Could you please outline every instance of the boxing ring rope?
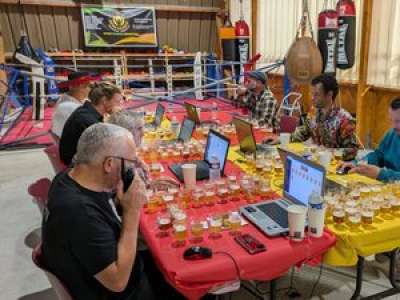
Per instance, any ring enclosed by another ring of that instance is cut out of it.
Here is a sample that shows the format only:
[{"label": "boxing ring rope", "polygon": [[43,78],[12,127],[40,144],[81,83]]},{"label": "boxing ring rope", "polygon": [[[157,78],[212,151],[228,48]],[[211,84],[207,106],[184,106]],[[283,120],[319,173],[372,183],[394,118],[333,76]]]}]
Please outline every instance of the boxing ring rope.
[{"label": "boxing ring rope", "polygon": [[[212,81],[212,82],[195,87],[180,91],[176,91],[169,95],[156,96],[154,95],[147,95],[134,92],[130,94],[132,98],[148,100],[144,103],[134,105],[126,109],[132,110],[139,109],[154,103],[163,102],[183,106],[182,102],[176,100],[176,98],[190,95],[200,90],[208,93],[215,92],[234,91],[241,85],[236,83],[241,77],[246,76],[248,72],[243,73],[227,77],[218,80],[202,75],[201,76],[202,81]],[[41,132],[31,136],[19,139],[0,145],[0,150],[6,149],[22,142],[34,139],[41,136],[47,135],[50,132],[46,131],[47,132]],[[56,77],[38,74],[29,71],[21,70],[17,70],[23,75],[29,76],[30,78],[37,77],[46,80],[53,80],[60,83],[67,81]],[[283,65],[283,60],[279,60],[275,62],[256,69],[256,71],[262,71],[267,73]],[[20,65],[18,64],[0,64],[0,68],[6,71]],[[227,104],[232,104],[232,100],[217,96],[213,97]],[[222,65],[217,63],[213,63],[211,64],[197,64],[203,66],[208,66],[219,67]],[[223,65],[231,66],[241,64],[238,62],[230,62]],[[229,82],[229,87],[219,87]],[[29,67],[31,66],[28,64],[23,64],[20,66]],[[30,67],[39,67],[41,66],[33,65]],[[3,105],[7,105],[7,101],[4,101]],[[111,81],[108,79],[103,79],[103,81]],[[8,130],[10,130],[15,123],[15,120],[14,123]],[[46,95],[45,98],[50,97],[50,95]],[[192,63],[189,67],[193,67]],[[2,138],[1,136],[0,143]]]}]

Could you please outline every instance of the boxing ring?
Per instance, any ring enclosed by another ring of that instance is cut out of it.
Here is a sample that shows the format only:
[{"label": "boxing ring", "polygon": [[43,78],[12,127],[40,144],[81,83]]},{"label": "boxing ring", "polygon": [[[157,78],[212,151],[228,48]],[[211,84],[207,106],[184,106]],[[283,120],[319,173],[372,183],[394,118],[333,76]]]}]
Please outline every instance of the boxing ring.
[{"label": "boxing ring", "polygon": [[[142,110],[149,111],[154,103],[164,103],[168,112],[184,112],[183,103],[188,101],[206,111],[213,109],[214,102],[216,105],[216,109],[228,111],[235,108],[236,91],[246,77],[247,72],[236,74],[236,69],[244,65],[240,62],[224,61],[217,61],[210,63],[201,61],[190,64],[194,72],[194,87],[183,90],[175,91],[167,85],[167,91],[161,95],[156,95],[139,93],[136,89],[123,89],[125,100],[123,107],[130,110]],[[32,106],[20,106],[9,114],[9,107],[13,100],[20,98],[20,96],[7,94],[0,106],[0,150],[41,147],[53,144],[50,133],[51,123],[54,107],[47,105],[47,99],[54,98],[54,95],[32,94]],[[56,77],[46,76],[42,72],[18,70],[20,74],[44,82],[52,80],[60,83],[64,81]],[[232,72],[231,76],[219,79],[208,77],[204,70],[210,67],[228,69]],[[123,88],[129,84],[121,74],[112,77],[102,78],[103,81],[109,81]],[[24,64],[1,64],[0,69],[13,70],[19,66],[26,68],[39,68],[44,66]],[[278,61],[256,69],[267,73],[281,66],[284,61]],[[188,66],[184,64],[168,65],[167,74]],[[40,120],[36,120],[32,117],[37,114],[34,110],[41,106]],[[40,101],[39,107],[35,101]]]}]

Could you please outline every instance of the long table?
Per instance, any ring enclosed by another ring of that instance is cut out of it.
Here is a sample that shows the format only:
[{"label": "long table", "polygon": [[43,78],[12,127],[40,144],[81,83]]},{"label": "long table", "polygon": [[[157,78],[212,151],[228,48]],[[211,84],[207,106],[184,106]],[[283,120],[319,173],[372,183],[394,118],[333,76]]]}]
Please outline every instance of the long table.
[{"label": "long table", "polygon": [[[189,299],[198,299],[212,289],[237,280],[254,280],[271,281],[272,292],[271,297],[275,297],[274,280],[285,274],[292,266],[300,266],[305,263],[316,264],[320,262],[321,256],[335,244],[336,238],[329,230],[325,231],[322,237],[317,239],[306,236],[302,242],[294,242],[285,237],[267,237],[251,224],[243,226],[241,231],[250,234],[266,245],[267,251],[253,255],[249,254],[235,242],[233,238],[228,232],[224,232],[221,239],[208,239],[206,233],[204,241],[201,245],[211,248],[214,254],[212,258],[198,261],[187,261],[183,259],[183,253],[185,249],[192,245],[188,240],[185,247],[177,248],[172,247],[173,240],[172,236],[161,238],[157,237],[156,214],[143,213],[140,221],[141,231],[159,268],[168,282]],[[246,204],[246,200],[243,196],[240,201],[223,204],[216,204],[212,207],[190,208],[186,211],[189,218],[195,216],[205,217],[211,214],[222,212],[238,210],[239,207]],[[232,111],[218,112],[218,119],[221,124],[229,123],[235,113],[241,113],[232,107]],[[243,171],[231,161],[227,161],[225,171],[227,175],[243,173]],[[172,176],[167,164],[163,166],[165,171],[163,175]],[[208,112],[203,112],[202,118],[209,119]],[[263,138],[263,133],[256,133],[257,139]],[[270,199],[278,198],[278,194],[272,193]],[[177,113],[173,115],[178,119],[184,118]],[[233,145],[238,142],[232,141]],[[239,273],[235,270],[237,266]]]},{"label": "long table", "polygon": [[[380,253],[388,252],[390,259],[390,267],[388,277],[393,287],[385,291],[370,296],[365,299],[373,299],[373,297],[385,297],[400,293],[400,286],[397,285],[395,278],[395,270],[396,252],[400,246],[400,213],[392,213],[391,215],[375,217],[372,225],[362,226],[356,230],[350,228],[345,224],[338,225],[334,224],[332,217],[328,217],[326,221],[326,227],[335,235],[337,240],[335,246],[329,249],[324,256],[324,263],[334,266],[357,266],[357,272],[356,287],[352,299],[358,299],[360,295],[362,287],[362,281],[365,261],[365,257]],[[327,178],[344,186],[348,186],[354,183],[362,183],[366,185],[382,185],[377,181],[358,174],[349,174],[344,176],[336,175],[335,170],[335,166],[331,165],[328,169]],[[247,165],[245,161],[240,158],[234,146],[229,153],[229,159],[235,162],[235,164],[243,170],[248,170]],[[303,144],[290,144],[288,150],[295,153],[302,153],[304,149]],[[277,181],[272,180],[273,188],[278,194],[282,188],[277,185]]]}]

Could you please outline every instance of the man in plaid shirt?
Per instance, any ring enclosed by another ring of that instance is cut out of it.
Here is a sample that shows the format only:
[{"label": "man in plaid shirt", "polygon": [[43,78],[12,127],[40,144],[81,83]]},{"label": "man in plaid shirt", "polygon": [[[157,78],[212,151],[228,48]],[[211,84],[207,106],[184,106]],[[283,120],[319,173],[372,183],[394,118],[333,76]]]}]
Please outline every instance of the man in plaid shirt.
[{"label": "man in plaid shirt", "polygon": [[239,96],[241,100],[241,104],[249,109],[250,116],[254,119],[258,121],[259,125],[265,125],[271,128],[277,129],[279,125],[279,120],[277,115],[278,105],[277,101],[268,87],[265,86],[267,81],[265,73],[258,71],[253,71],[248,73],[248,82],[246,88],[239,90]]}]

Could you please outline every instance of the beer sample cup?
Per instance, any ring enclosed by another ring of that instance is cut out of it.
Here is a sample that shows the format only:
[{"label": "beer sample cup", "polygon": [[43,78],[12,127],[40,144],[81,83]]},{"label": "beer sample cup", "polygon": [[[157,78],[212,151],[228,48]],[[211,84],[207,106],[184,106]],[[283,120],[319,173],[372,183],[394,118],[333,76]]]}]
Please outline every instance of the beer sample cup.
[{"label": "beer sample cup", "polygon": [[181,168],[183,173],[185,187],[188,191],[189,190],[193,189],[196,185],[196,167],[198,167],[194,164],[183,164]]},{"label": "beer sample cup", "polygon": [[288,207],[288,216],[289,232],[289,236],[291,240],[296,241],[302,241],[304,238],[305,221],[306,219],[307,209],[305,206],[297,205],[292,205]]},{"label": "beer sample cup", "polygon": [[285,148],[288,147],[289,143],[290,143],[290,139],[291,135],[290,133],[280,133],[280,136],[279,137],[281,146]]},{"label": "beer sample cup", "polygon": [[328,151],[323,151],[319,153],[320,160],[320,164],[326,169],[329,167],[332,157],[332,153]]},{"label": "beer sample cup", "polygon": [[323,233],[324,226],[325,212],[326,207],[324,205],[322,209],[318,209],[310,208],[308,210],[308,229],[310,236],[317,238],[322,237]]}]

